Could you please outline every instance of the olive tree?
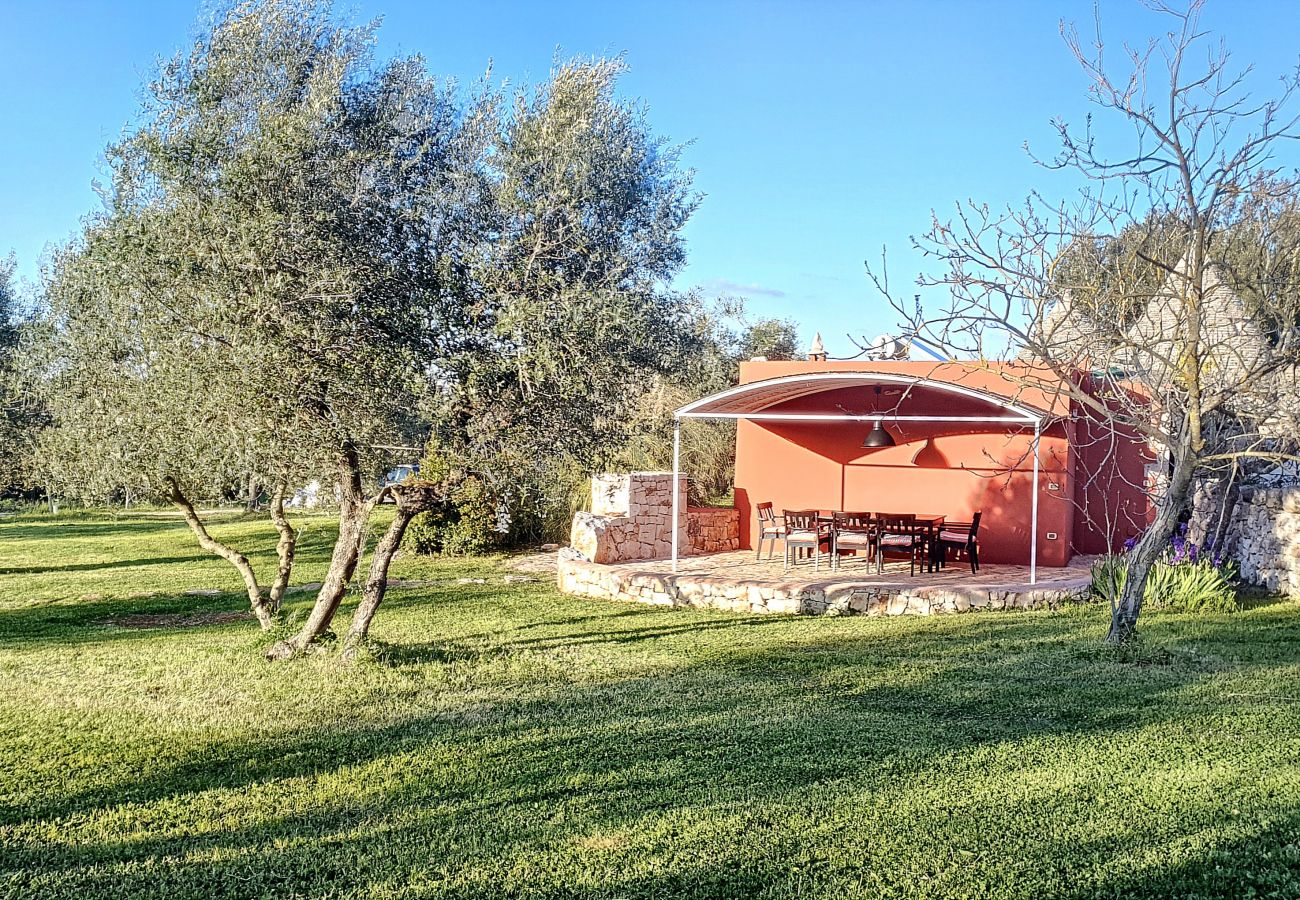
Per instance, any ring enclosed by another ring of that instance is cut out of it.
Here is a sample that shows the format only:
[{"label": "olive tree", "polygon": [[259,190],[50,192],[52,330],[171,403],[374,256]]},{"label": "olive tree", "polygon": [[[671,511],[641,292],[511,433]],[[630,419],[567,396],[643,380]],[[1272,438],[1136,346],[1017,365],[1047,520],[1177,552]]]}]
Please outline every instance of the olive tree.
[{"label": "olive tree", "polygon": [[243,554],[211,538],[193,507],[192,496],[251,473],[274,488],[273,516],[281,530],[280,584],[291,564],[292,536],[280,508],[285,492],[315,473],[331,473],[339,495],[340,529],[327,576],[306,626],[279,649],[279,655],[300,651],[327,626],[358,563],[374,498],[365,487],[383,462],[381,447],[419,440],[418,402],[428,389],[447,307],[460,304],[463,263],[455,235],[474,194],[480,149],[448,89],[433,82],[417,58],[372,64],[373,29],[335,25],[327,7],[304,0],[264,0],[224,8],[190,49],[165,64],[148,91],[140,125],[109,150],[112,179],[103,213],[90,217],[83,234],[60,254],[47,287],[51,348],[45,382],[57,423],[48,443],[49,457],[64,480],[89,495],[126,482],[167,498],[181,509],[202,545],[230,560],[244,578],[253,608],[266,626],[272,613]]},{"label": "olive tree", "polygon": [[15,258],[0,259],[0,457],[6,461],[0,473],[0,497],[25,491],[33,477],[31,447],[43,419],[39,406],[22,378],[21,349],[27,324],[25,311],[20,308],[18,289],[14,282]]},{"label": "olive tree", "polygon": [[[37,368],[56,423],[43,440],[51,476],[79,496],[106,499],[123,490],[163,497],[179,507],[202,546],[226,558],[240,573],[259,619],[269,627],[292,570],[294,534],[282,511],[285,494],[308,479],[328,472],[339,503],[339,533],[323,585],[300,631],[270,649],[272,659],[296,655],[328,630],[360,563],[372,510],[382,498],[396,500],[394,524],[379,542],[347,641],[349,652],[365,640],[405,524],[426,505],[442,503],[467,475],[493,481],[499,495],[543,495],[557,463],[599,464],[626,434],[625,415],[648,376],[678,368],[692,345],[692,300],[664,287],[685,259],[680,231],[697,202],[675,150],[651,133],[640,110],[612,95],[622,62],[601,60],[560,65],[543,87],[519,93],[510,107],[489,89],[462,103],[452,86],[433,81],[418,58],[372,61],[373,27],[340,27],[326,6],[307,0],[258,0],[222,7],[190,48],[165,64],[149,87],[138,125],[108,151],[112,175],[102,210],[56,258],[46,288],[45,344]],[[272,516],[282,534],[276,581],[267,599],[245,554],[211,535],[194,501],[251,480],[273,486]],[[432,430],[431,455],[455,462],[437,479],[370,491],[388,446],[422,446]]]},{"label": "olive tree", "polygon": [[444,386],[435,415],[439,450],[461,459],[517,517],[533,520],[569,510],[565,487],[610,464],[628,440],[635,407],[657,377],[678,370],[697,347],[695,298],[665,287],[686,260],[681,231],[699,202],[676,149],[653,132],[641,107],[615,98],[616,84],[626,65],[620,60],[595,59],[560,63],[543,85],[519,91],[503,109],[487,164],[492,198],[485,241],[474,268],[475,303],[464,311],[465,344],[446,360]]}]

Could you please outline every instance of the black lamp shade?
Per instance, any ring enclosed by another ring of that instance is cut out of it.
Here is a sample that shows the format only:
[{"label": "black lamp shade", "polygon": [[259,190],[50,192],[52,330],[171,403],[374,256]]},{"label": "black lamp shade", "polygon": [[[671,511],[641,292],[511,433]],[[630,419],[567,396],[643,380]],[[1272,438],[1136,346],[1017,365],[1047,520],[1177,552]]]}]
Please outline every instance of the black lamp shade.
[{"label": "black lamp shade", "polygon": [[876,420],[874,426],[868,433],[862,444],[862,449],[876,449],[895,446],[896,442],[892,437],[882,426],[880,420]]}]

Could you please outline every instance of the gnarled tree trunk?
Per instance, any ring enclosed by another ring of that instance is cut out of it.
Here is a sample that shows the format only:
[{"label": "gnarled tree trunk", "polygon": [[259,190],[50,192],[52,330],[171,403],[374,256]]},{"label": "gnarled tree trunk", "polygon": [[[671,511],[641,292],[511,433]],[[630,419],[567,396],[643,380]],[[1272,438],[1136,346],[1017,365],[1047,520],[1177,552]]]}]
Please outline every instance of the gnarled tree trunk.
[{"label": "gnarled tree trunk", "polygon": [[445,492],[436,485],[424,482],[397,484],[387,489],[397,504],[396,514],[388,529],[374,549],[362,600],[356,611],[345,640],[344,655],[347,659],[354,658],[366,640],[371,622],[385,595],[388,581],[388,572],[393,556],[400,546],[405,530],[413,517],[445,499]]},{"label": "gnarled tree trunk", "polygon": [[339,483],[341,490],[338,533],[329,568],[310,615],[300,631],[291,638],[277,643],[268,651],[267,658],[272,660],[289,658],[303,651],[328,628],[354,574],[364,544],[366,531],[373,502],[364,497],[358,452],[353,444],[347,444],[338,458]]},{"label": "gnarled tree trunk", "polygon": [[1190,441],[1184,434],[1177,437],[1178,445],[1173,448],[1175,456],[1173,469],[1166,490],[1157,505],[1156,516],[1127,558],[1127,571],[1120,597],[1113,607],[1111,626],[1106,639],[1108,643],[1123,644],[1134,636],[1143,601],[1149,571],[1167,546],[1178,527],[1181,514],[1186,505],[1195,467],[1195,460]]},{"label": "gnarled tree trunk", "polygon": [[297,533],[284,514],[284,503],[287,485],[282,482],[277,485],[271,501],[270,516],[279,534],[277,545],[278,568],[277,573],[270,590],[269,605],[273,612],[279,612],[292,574],[296,550]]},{"label": "gnarled tree trunk", "polygon": [[164,480],[167,486],[169,499],[180,511],[196,537],[200,547],[225,559],[238,571],[245,583],[251,608],[263,630],[269,629],[273,623],[272,610],[262,596],[254,570],[245,556],[227,545],[213,538],[197,515],[191,502],[183,495],[176,480],[168,475]]}]

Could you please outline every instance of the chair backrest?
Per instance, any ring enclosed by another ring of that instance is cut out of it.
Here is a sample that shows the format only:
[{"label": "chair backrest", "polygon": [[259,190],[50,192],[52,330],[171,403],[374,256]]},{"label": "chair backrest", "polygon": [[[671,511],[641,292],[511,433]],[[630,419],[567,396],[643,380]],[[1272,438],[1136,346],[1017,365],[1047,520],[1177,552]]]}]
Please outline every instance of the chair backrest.
[{"label": "chair backrest", "polygon": [[760,522],[769,523],[774,522],[776,517],[773,511],[773,504],[769,502],[762,502],[757,505],[758,518]]},{"label": "chair backrest", "polygon": [[836,530],[842,532],[850,532],[871,533],[874,527],[872,513],[866,512],[843,511],[845,512],[833,512],[833,523]]},{"label": "chair backrest", "polygon": [[875,517],[881,531],[893,534],[910,534],[915,532],[918,527],[915,521],[915,514],[895,514],[881,513]]},{"label": "chair backrest", "polygon": [[970,536],[972,540],[976,537],[980,523],[982,511],[977,511],[973,514],[970,532]]},{"label": "chair backrest", "polygon": [[819,524],[817,510],[783,510],[783,516],[787,531],[811,531],[816,530]]}]

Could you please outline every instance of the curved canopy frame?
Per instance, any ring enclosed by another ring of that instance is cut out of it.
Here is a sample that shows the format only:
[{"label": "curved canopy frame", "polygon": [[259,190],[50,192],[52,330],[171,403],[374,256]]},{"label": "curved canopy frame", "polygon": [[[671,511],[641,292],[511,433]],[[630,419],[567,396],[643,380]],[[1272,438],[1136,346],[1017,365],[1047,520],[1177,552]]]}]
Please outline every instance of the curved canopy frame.
[{"label": "curved canopy frame", "polygon": [[[863,371],[859,372],[825,372],[791,375],[743,384],[699,399],[676,410],[675,418],[739,418],[801,420],[873,420],[883,418],[900,421],[1002,421],[1032,424],[1052,417],[1051,412],[989,392],[950,382],[916,376]],[[899,385],[909,390],[920,388],[984,403],[1001,411],[998,416],[903,416],[886,413],[854,414],[772,413],[764,411],[784,402],[833,390],[870,386]]]},{"label": "curved canopy frame", "polygon": [[[680,471],[681,420],[686,419],[733,419],[842,422],[888,420],[893,421],[999,423],[1033,427],[1031,515],[1030,548],[1030,584],[1036,583],[1038,519],[1039,444],[1044,423],[1055,416],[1052,412],[993,393],[950,382],[916,376],[867,371],[857,372],[834,371],[789,375],[743,384],[699,399],[676,410],[674,416],[672,535],[671,563],[673,573],[678,569],[679,547],[680,492],[676,488]],[[783,413],[766,411],[787,401],[838,389],[901,384],[909,391],[917,387],[987,404],[999,411],[992,415],[898,415],[884,411],[865,414],[839,413]]]}]

